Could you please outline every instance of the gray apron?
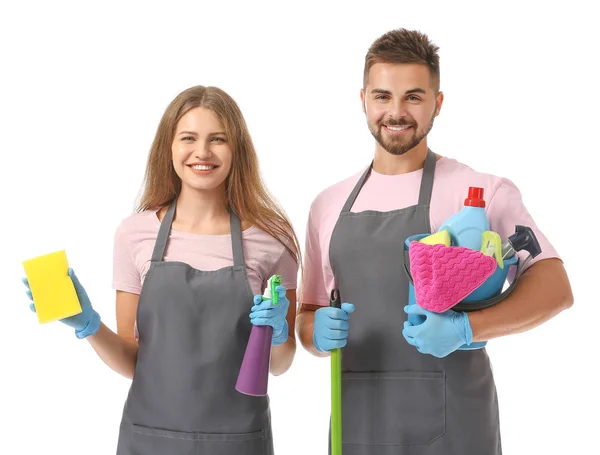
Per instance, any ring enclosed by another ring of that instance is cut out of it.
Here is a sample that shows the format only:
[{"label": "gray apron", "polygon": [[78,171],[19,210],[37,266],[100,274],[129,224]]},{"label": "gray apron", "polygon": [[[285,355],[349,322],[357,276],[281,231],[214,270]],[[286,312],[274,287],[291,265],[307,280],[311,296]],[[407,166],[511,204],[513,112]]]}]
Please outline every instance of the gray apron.
[{"label": "gray apron", "polygon": [[140,295],[137,317],[139,336],[139,349],[135,373],[124,409],[116,455],[273,455],[273,450],[268,397],[254,397],[241,394],[234,389],[251,328],[249,312],[253,304],[253,295],[248,281],[244,258],[240,220],[234,213],[230,214],[231,234],[234,265],[213,271],[199,271],[182,262],[162,261],[176,207],[173,201],[161,223],[150,266]]},{"label": "gray apron", "polygon": [[357,213],[350,211],[358,194],[370,172],[371,166],[362,175],[345,204],[332,234],[330,245],[330,262],[342,301],[356,304],[356,311],[351,315],[347,346],[342,350],[343,455],[500,455],[501,449],[497,396],[489,359],[485,349],[457,351],[442,359],[420,353],[403,338],[402,329],[408,315],[403,311],[408,299],[408,280],[403,267],[403,242],[410,235],[431,232],[429,213],[436,157],[429,149],[424,165],[418,205],[387,212],[369,210]]}]

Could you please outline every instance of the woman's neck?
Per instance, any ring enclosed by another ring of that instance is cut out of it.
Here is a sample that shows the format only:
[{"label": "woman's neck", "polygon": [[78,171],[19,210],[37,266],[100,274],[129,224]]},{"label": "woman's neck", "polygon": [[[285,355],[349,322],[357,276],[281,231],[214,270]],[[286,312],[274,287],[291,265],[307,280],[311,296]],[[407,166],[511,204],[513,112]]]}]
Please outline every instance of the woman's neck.
[{"label": "woman's neck", "polygon": [[217,189],[209,191],[199,191],[184,186],[178,198],[175,216],[173,223],[173,229],[186,232],[202,234],[218,234],[229,233],[229,214],[226,205],[225,194],[224,189]]}]

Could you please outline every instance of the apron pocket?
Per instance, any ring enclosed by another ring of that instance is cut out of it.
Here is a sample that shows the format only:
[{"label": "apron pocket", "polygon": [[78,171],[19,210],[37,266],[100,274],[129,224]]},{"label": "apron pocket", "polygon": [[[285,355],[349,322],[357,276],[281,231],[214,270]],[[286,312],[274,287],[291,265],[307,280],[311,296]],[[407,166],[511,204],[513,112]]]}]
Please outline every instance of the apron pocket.
[{"label": "apron pocket", "polygon": [[182,432],[158,429],[132,424],[132,454],[139,455],[238,455],[265,455],[264,447],[265,435],[263,430],[247,433],[206,433]]},{"label": "apron pocket", "polygon": [[260,430],[252,433],[224,434],[198,434],[198,448],[197,455],[265,455],[265,442],[264,431]]},{"label": "apron pocket", "polygon": [[420,444],[428,444],[442,436],[445,432],[446,401],[445,396],[445,373],[432,372],[342,372],[343,422],[343,442],[353,444],[395,445]]},{"label": "apron pocket", "polygon": [[191,433],[157,429],[131,424],[131,445],[128,454],[135,455],[164,455],[168,454],[177,455],[197,455],[197,438],[195,433]]}]

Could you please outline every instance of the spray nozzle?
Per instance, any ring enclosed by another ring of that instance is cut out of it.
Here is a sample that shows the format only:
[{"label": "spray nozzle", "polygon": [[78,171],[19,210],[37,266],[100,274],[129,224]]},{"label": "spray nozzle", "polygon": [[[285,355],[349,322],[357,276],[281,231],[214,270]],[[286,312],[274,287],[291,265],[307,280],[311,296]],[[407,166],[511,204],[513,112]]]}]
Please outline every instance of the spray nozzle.
[{"label": "spray nozzle", "polygon": [[525,250],[529,252],[533,258],[541,253],[541,248],[537,239],[532,229],[528,227],[520,225],[516,225],[516,230],[515,234],[511,235],[508,239],[515,251]]},{"label": "spray nozzle", "polygon": [[274,275],[269,278],[263,296],[263,300],[271,299],[274,306],[278,304],[279,293],[276,290],[277,286],[281,285],[281,281],[282,279],[281,275]]}]

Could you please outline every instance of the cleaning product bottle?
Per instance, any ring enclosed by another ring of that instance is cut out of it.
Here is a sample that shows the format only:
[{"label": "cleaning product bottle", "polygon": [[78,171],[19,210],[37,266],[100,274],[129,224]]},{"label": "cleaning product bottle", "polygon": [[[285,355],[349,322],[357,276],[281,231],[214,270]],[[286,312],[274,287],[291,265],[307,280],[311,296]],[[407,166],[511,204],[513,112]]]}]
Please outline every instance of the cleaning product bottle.
[{"label": "cleaning product bottle", "polygon": [[[254,326],[251,330],[249,339],[242,362],[238,376],[235,388],[240,393],[252,396],[264,396],[267,394],[270,362],[270,358],[272,339],[272,327],[268,325]],[[267,281],[267,286],[262,296],[262,300],[271,300],[273,305],[278,305],[279,294],[276,290],[277,286],[281,285],[282,278],[281,275],[274,275]]]},{"label": "cleaning product bottle", "polygon": [[439,229],[438,232],[445,230],[451,235],[453,246],[460,246],[476,250],[480,250],[482,245],[482,233],[490,230],[489,223],[485,211],[485,201],[483,198],[483,188],[475,187],[469,187],[468,196],[465,200],[463,209],[459,212],[447,219]]}]

